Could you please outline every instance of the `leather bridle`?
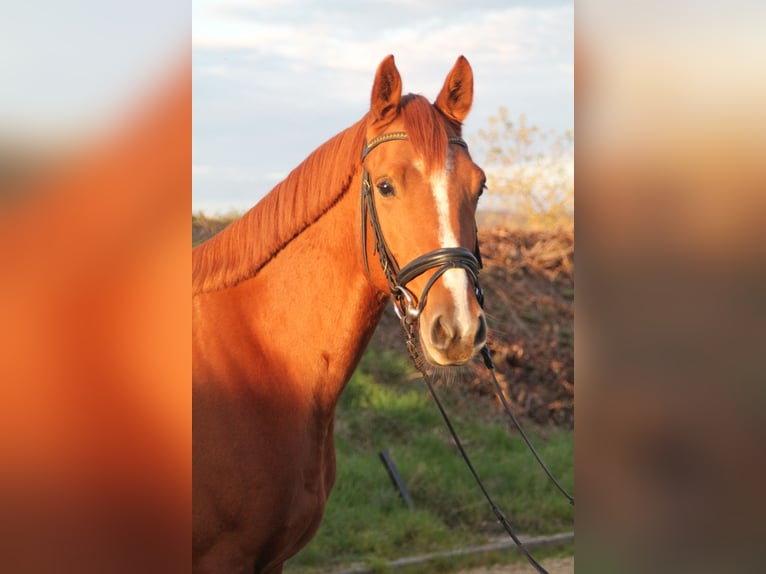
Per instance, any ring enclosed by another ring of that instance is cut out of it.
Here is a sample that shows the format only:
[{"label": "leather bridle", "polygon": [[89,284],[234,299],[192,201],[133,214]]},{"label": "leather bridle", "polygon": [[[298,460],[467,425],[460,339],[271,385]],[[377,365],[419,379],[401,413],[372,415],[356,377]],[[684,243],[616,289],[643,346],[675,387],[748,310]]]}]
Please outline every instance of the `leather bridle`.
[{"label": "leather bridle", "polygon": [[[371,139],[366,145],[362,153],[362,164],[363,168],[361,199],[362,234],[362,247],[366,272],[370,277],[370,272],[367,254],[367,223],[368,219],[374,235],[375,249],[395,303],[394,309],[406,331],[414,332],[418,319],[425,306],[428,294],[432,286],[448,269],[459,268],[465,269],[472,281],[478,302],[483,307],[483,293],[479,285],[478,275],[482,265],[477,235],[473,252],[464,247],[443,247],[419,256],[404,266],[400,268],[384,237],[376,209],[375,196],[370,176],[364,164],[365,158],[374,148],[383,143],[395,140],[408,140],[406,132],[388,132]],[[435,268],[437,269],[427,282],[419,299],[407,288],[407,284],[427,271]],[[449,136],[447,142],[467,148],[467,144],[461,137]]]}]

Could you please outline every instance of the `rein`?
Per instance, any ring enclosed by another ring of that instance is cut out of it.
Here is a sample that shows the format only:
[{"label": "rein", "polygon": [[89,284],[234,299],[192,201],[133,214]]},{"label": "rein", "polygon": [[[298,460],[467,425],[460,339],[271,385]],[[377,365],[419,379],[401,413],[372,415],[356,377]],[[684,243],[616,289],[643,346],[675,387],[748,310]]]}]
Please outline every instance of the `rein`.
[{"label": "rein", "polygon": [[[367,225],[368,219],[373,232],[375,241],[374,252],[377,253],[391,293],[394,298],[394,309],[405,333],[407,350],[415,366],[421,374],[448,429],[456,446],[497,519],[532,566],[541,574],[548,574],[529,552],[513,530],[506,517],[492,499],[463,446],[436,392],[425,361],[417,344],[417,330],[419,318],[426,304],[428,293],[435,282],[449,269],[464,268],[473,282],[476,297],[480,305],[484,308],[484,296],[478,277],[482,262],[477,233],[474,253],[463,247],[448,247],[435,250],[420,256],[400,268],[384,237],[377,213],[371,179],[364,163],[365,158],[376,146],[389,141],[408,139],[406,132],[390,132],[377,136],[368,142],[362,154],[363,167],[361,201],[362,233],[362,245],[365,268],[369,278],[370,272],[367,254]],[[574,506],[574,498],[565,491],[544,463],[513,413],[495,375],[495,367],[489,348],[486,344],[481,350],[484,363],[491,375],[496,392],[509,416],[538,463],[557,488]],[[413,279],[434,268],[438,268],[427,282],[419,299],[405,286]],[[466,142],[458,136],[449,136],[448,142],[467,148]]]}]

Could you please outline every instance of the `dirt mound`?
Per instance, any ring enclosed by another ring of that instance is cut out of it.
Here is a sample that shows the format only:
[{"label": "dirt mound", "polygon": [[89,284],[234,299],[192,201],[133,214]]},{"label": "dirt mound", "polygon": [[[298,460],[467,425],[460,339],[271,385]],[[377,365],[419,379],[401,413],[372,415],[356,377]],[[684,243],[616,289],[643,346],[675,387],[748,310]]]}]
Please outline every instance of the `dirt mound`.
[{"label": "dirt mound", "polygon": [[[479,233],[484,263],[481,278],[486,300],[485,306],[490,330],[490,343],[500,381],[504,386],[516,412],[539,423],[551,423],[569,427],[573,426],[574,400],[574,231],[511,231],[500,227]],[[476,377],[487,377],[477,368]]]}]

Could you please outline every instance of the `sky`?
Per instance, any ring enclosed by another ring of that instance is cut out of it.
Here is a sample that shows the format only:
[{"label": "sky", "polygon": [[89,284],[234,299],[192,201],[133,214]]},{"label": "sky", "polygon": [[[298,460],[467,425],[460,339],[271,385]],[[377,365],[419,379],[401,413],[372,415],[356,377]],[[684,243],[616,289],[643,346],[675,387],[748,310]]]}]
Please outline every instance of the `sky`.
[{"label": "sky", "polygon": [[192,210],[210,215],[249,209],[318,146],[366,114],[376,67],[386,55],[393,54],[402,77],[404,93],[421,93],[433,101],[459,54],[467,57],[474,71],[474,104],[463,130],[469,145],[501,106],[507,107],[512,118],[525,114],[531,124],[561,131],[574,127],[574,10],[573,1],[443,0],[378,0],[374,2],[343,0],[278,0],[236,1],[192,0],[193,123]]},{"label": "sky", "polygon": [[0,19],[0,144],[4,138],[17,137],[42,145],[48,140],[55,146],[96,136],[125,118],[129,109],[149,97],[151,90],[162,82],[170,70],[177,69],[189,47],[191,26],[191,15],[187,0],[132,0],[128,3],[99,0],[25,0],[4,2]]}]

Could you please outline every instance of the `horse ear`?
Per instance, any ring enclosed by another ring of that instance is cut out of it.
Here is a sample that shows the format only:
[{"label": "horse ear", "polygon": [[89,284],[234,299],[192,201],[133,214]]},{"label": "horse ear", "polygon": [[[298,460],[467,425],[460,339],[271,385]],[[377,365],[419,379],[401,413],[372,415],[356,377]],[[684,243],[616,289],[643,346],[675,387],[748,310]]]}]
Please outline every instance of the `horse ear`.
[{"label": "horse ear", "polygon": [[398,113],[401,97],[402,85],[400,75],[395,65],[393,55],[388,55],[380,64],[377,70],[373,86],[371,100],[371,114],[375,123],[380,123],[385,124],[389,123],[395,118]]},{"label": "horse ear", "polygon": [[473,76],[471,67],[466,58],[461,55],[448,75],[442,88],[435,102],[436,107],[447,116],[461,124],[471,109],[473,97]]}]

